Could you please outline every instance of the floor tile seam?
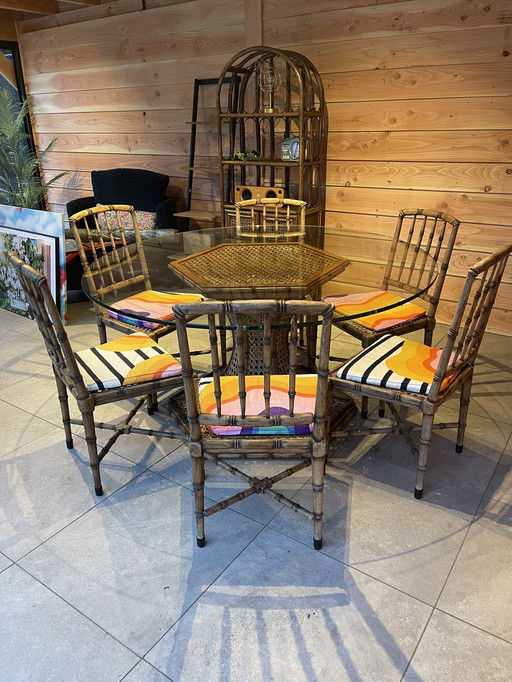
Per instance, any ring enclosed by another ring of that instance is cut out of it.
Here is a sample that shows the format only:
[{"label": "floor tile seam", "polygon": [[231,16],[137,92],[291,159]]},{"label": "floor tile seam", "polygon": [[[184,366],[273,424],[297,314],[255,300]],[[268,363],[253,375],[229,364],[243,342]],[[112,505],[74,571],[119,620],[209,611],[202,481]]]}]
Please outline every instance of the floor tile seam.
[{"label": "floor tile seam", "polygon": [[[144,434],[133,434],[136,435],[141,435],[151,439],[153,438],[157,439],[174,440],[179,441],[175,447],[167,453],[163,455],[159,459],[154,461],[151,465],[147,466],[139,462],[135,462],[119,452],[115,448],[115,442],[108,452],[110,452],[130,463],[141,467],[146,471],[152,471],[152,468],[174,452],[179,447],[186,442],[179,438],[174,439],[160,436],[151,436]],[[84,440],[86,439],[79,434],[72,434]],[[98,429],[101,431],[112,431],[109,429]],[[98,447],[101,451],[101,447],[99,444]],[[120,434],[123,435],[131,435],[129,434]],[[155,471],[152,473],[159,473]]]},{"label": "floor tile seam", "polygon": [[13,559],[6,554],[5,553],[5,549],[2,553],[15,564],[23,560],[33,552],[38,549],[82,518],[105,503],[110,497],[122,490],[131,483],[136,480],[146,472],[143,470],[138,473],[131,479],[112,492],[96,498],[97,502],[92,506],[79,514],[77,516],[44,540],[24,554],[16,559]]},{"label": "floor tile seam", "polygon": [[[449,481],[434,473],[427,471],[425,474],[425,481],[434,480],[447,485],[451,486],[467,493],[471,493],[476,496],[484,497],[484,492],[479,492],[475,490],[452,481]],[[496,466],[493,470],[493,475],[492,473],[489,478],[489,482],[484,489],[487,490],[489,484],[496,469]],[[411,491],[411,495],[412,493],[415,491]]]},{"label": "floor tile seam", "polygon": [[[477,508],[481,503],[485,493],[478,492],[438,476],[428,471],[425,475],[425,482],[433,480],[446,485],[456,488],[466,493],[469,493],[481,498]],[[368,477],[362,472],[352,469],[351,465],[341,461],[336,462],[337,470],[363,480],[369,483],[379,484],[379,481]],[[410,497],[414,492],[403,488],[397,489]],[[400,468],[405,468],[392,461],[386,461],[386,464]],[[431,504],[435,507],[449,510],[451,508],[438,505]],[[415,473],[415,467],[411,466],[411,468],[406,470]],[[391,486],[391,483],[386,483],[385,486],[392,487],[396,490],[396,486]],[[421,500],[430,504],[426,497]],[[471,516],[473,515],[467,512],[461,512]],[[472,518],[469,524],[473,522]]]},{"label": "floor tile seam", "polygon": [[177,682],[171,678],[153,664],[148,661],[142,656],[139,661],[137,661],[133,667],[118,681],[122,682],[128,678],[138,665],[142,662],[146,663],[148,665],[155,671],[162,675],[165,679],[170,681],[168,682]]},{"label": "floor tile seam", "polygon": [[[0,460],[7,456],[11,455],[17,451],[29,446],[37,440],[43,438],[51,433],[51,431],[46,431],[48,432],[38,434],[30,440],[27,441],[19,445],[11,450],[0,455]],[[48,421],[48,420],[28,412],[22,408],[18,408],[18,406],[14,406],[32,417],[39,419],[49,425],[56,429],[64,430],[62,425],[53,423]],[[4,402],[8,405],[13,406],[12,404],[7,402],[0,398],[0,403]]]},{"label": "floor tile seam", "polygon": [[[358,573],[391,589],[432,609],[435,608],[433,604],[415,595],[411,594],[400,588],[387,582],[383,579],[375,576],[367,572],[356,565],[343,561],[328,553],[323,549],[319,551],[325,556],[336,561],[346,567]],[[299,542],[299,540],[292,538]]]},{"label": "floor tile seam", "polygon": [[[425,476],[425,480],[434,480],[455,487],[460,490],[471,493],[478,496],[484,497],[486,492],[480,492],[444,478],[439,474],[435,474],[435,469],[427,469]],[[371,480],[358,471],[354,471],[350,465],[340,459],[337,461],[335,457],[331,457],[327,464],[335,462],[338,467],[342,467],[344,470],[367,480]],[[505,451],[508,447],[508,443],[512,441],[512,433],[495,463],[495,467],[490,475],[489,480],[484,490],[487,491],[493,476]],[[391,461],[385,460],[388,464],[392,465],[412,471],[416,469],[414,463],[417,460],[412,456],[407,460],[411,462],[411,467],[403,467],[399,464]],[[363,454],[367,455],[371,454],[375,455],[379,453],[380,448],[376,450],[380,444],[380,441],[372,446]],[[391,434],[383,434],[384,437]]]},{"label": "floor tile seam", "polygon": [[[40,333],[37,328],[33,329],[30,333],[16,329],[8,327],[4,327],[3,329],[10,332],[17,334],[23,337],[34,339],[40,337]],[[13,340],[9,339],[5,341],[0,341],[0,346]],[[31,318],[25,318],[28,320]]]},{"label": "floor tile seam", "polygon": [[[189,605],[171,625],[167,629],[151,646],[142,657],[144,661],[149,663],[146,658],[151,652],[160,642],[180,621],[190,610],[224,574],[231,566],[247,549],[265,529],[263,525],[260,529],[233,558],[211,582]],[[195,534],[193,540],[195,539]]]},{"label": "floor tile seam", "polygon": [[3,350],[3,346],[6,344],[12,343],[14,342],[15,343],[20,339],[15,339],[10,338],[10,339],[0,340],[0,354],[1,354]]},{"label": "floor tile seam", "polygon": [[4,552],[0,552],[0,556],[4,557],[7,561],[12,562],[7,565],[3,567],[5,568],[0,569],[0,575],[6,570],[11,567],[13,563],[16,563],[14,561],[7,556]]},{"label": "floor tile seam", "polygon": [[[152,465],[146,470],[152,471],[163,478],[179,485],[191,492],[193,492],[193,484],[192,480],[189,484],[179,482],[166,475],[161,472],[155,471],[151,468],[168,456],[166,455]],[[240,512],[231,505],[228,508],[245,518],[249,518],[265,527],[287,506],[277,501],[281,505],[280,509],[275,511],[271,518],[267,522],[257,521],[247,514]],[[293,494],[291,498],[292,500],[307,486],[311,485],[311,476],[309,476],[307,481],[302,484]],[[271,461],[273,462],[278,461],[277,458],[272,460],[260,460],[248,458],[243,460],[245,462],[249,461],[256,462],[260,461],[265,462]],[[206,498],[216,505],[217,501],[205,494],[205,498]],[[265,489],[262,493],[255,493],[255,495],[260,494],[269,494]],[[205,474],[205,484],[208,477]],[[272,495],[269,496],[275,499]]]},{"label": "floor tile seam", "polygon": [[83,612],[64,597],[25,568],[14,561],[12,565],[14,565],[25,573],[64,603],[89,622],[102,631],[129,652],[139,659],[136,664],[140,663],[142,657],[117,637],[111,633],[104,627],[98,623],[97,623],[89,616]]},{"label": "floor tile seam", "polygon": [[512,435],[507,442],[497,461],[484,491],[482,494],[482,498],[491,499],[495,500],[499,503],[501,501],[497,498],[495,498],[491,495],[486,494],[496,473],[498,469],[499,464],[503,456]]},{"label": "floor tile seam", "polygon": [[[54,427],[55,428],[59,428],[64,429],[62,423],[58,424],[50,421],[46,418],[38,415],[25,408],[18,405],[14,405],[14,404],[7,401],[0,397],[0,401],[5,403],[10,406],[20,410],[31,416],[44,422]],[[62,416],[60,421],[62,422]]]},{"label": "floor tile seam", "polygon": [[[435,605],[426,601],[415,595],[411,594],[400,588],[387,582],[381,578],[375,576],[368,573],[357,566],[346,562],[330,554],[324,549],[313,551],[317,551],[327,558],[335,561],[345,567],[360,574],[373,581],[375,581],[388,588],[420,603],[431,609],[431,613],[428,620],[430,620],[432,614],[435,609]],[[311,546],[300,540],[277,529],[270,527],[272,531],[280,534],[298,543],[311,550],[313,550]]]},{"label": "floor tile seam", "polygon": [[[505,424],[512,427],[512,421],[505,418],[497,418],[493,416],[489,416],[488,413],[483,415],[472,410],[473,409],[479,408],[472,396],[468,409],[468,414],[475,418],[485,419],[492,422],[497,422],[501,424]],[[457,406],[458,395],[454,394],[455,397],[451,397],[441,404],[434,414],[434,424],[439,423],[435,418],[439,408],[446,407],[458,414],[459,410]],[[372,408],[370,402],[368,415],[367,419],[372,419],[372,417],[377,411],[378,405]],[[421,409],[412,407],[407,409],[414,410],[414,414],[421,414]],[[384,418],[390,420],[393,418],[387,414]],[[451,427],[451,431],[457,427]],[[382,433],[382,437],[388,434]],[[377,421],[382,418],[380,416]],[[435,425],[433,430],[436,430]],[[470,421],[468,417],[467,422]],[[374,400],[378,400],[375,397]]]},{"label": "floor tile seam", "polygon": [[[19,377],[14,383],[10,384],[4,386],[0,385],[0,391],[13,388],[19,383],[27,380],[49,371],[51,368],[51,363],[45,365],[45,367],[38,371],[34,371],[24,376]],[[3,374],[8,376],[12,376],[16,373],[4,369]],[[2,374],[2,370],[0,367],[0,375]]]},{"label": "floor tile seam", "polygon": [[[468,416],[471,416],[475,418],[485,419],[489,421],[495,422],[500,424],[504,424],[508,426],[512,426],[512,422],[504,418],[494,417],[488,416],[487,414],[483,415],[475,412],[471,410],[471,401],[468,410]],[[469,423],[469,417],[467,421]]]},{"label": "floor tile seam", "polygon": [[476,520],[480,517],[478,513],[483,497],[482,498],[474,513],[471,522],[467,526],[466,531],[453,560],[452,564],[440,589],[436,600],[434,606],[435,609],[442,610],[437,608],[440,600],[452,573],[454,571],[455,565],[461,553],[468,535]]},{"label": "floor tile seam", "polygon": [[414,657],[417,651],[428,628],[436,610],[433,606],[424,627],[421,632],[414,648],[411,654],[408,662],[400,680],[402,682],[404,679],[407,672],[411,666]]},{"label": "floor tile seam", "polygon": [[476,624],[469,620],[466,620],[442,608],[436,606],[434,610],[458,621],[459,622],[474,628],[485,634],[486,634],[503,642],[508,645],[512,648],[512,639],[507,639],[504,637],[490,631]]}]

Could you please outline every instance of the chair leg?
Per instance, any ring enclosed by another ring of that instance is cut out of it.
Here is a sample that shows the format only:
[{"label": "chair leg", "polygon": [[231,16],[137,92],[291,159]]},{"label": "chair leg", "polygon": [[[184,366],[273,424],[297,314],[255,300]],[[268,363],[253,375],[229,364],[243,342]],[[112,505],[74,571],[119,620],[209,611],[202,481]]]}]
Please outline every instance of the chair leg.
[{"label": "chair leg", "polygon": [[97,324],[100,343],[101,344],[107,343],[107,339],[106,328],[102,319],[100,315],[97,315],[97,320],[96,318]]},{"label": "chair leg", "polygon": [[313,444],[313,454],[311,459],[312,475],[314,532],[313,541],[314,549],[319,550],[322,548],[323,540],[323,529],[322,531],[323,519],[324,485],[325,475],[326,453],[326,444],[323,440],[322,442]]},{"label": "chair leg", "polygon": [[194,493],[196,524],[196,539],[198,547],[205,547],[204,513],[204,481],[205,477],[204,462],[204,457],[200,443],[193,443],[189,442],[189,450],[192,462],[192,477]]},{"label": "chair leg", "polygon": [[147,401],[147,409],[148,415],[151,415],[158,411],[158,403],[157,394],[158,393],[155,392],[148,394]]},{"label": "chair leg", "polygon": [[381,418],[385,416],[385,401],[381,400],[380,402],[379,400],[379,409],[378,413]]},{"label": "chair leg", "polygon": [[420,444],[417,465],[417,474],[414,494],[416,499],[421,499],[423,491],[424,474],[426,469],[433,427],[434,415],[427,415],[423,415],[422,427],[420,437]]},{"label": "chair leg", "polygon": [[424,345],[431,346],[432,346],[433,334],[435,323],[431,326],[433,327],[428,326],[425,328],[424,335]]},{"label": "chair leg", "polygon": [[472,386],[472,382],[473,374],[465,381],[461,387],[459,408],[458,429],[457,433],[456,450],[457,453],[461,453],[463,449],[465,430],[467,421],[467,417],[470,401],[470,397]]},{"label": "chair leg", "polygon": [[82,413],[82,417],[90,462],[90,466],[92,471],[95,494],[99,496],[103,495],[103,491],[100,472],[100,461],[98,456],[96,432],[94,421],[94,415],[93,411],[84,410]]},{"label": "chair leg", "polygon": [[70,417],[68,397],[67,388],[58,375],[54,372],[57,388],[63,424],[65,433],[66,445],[68,449],[73,449],[73,437],[70,424]]},{"label": "chair leg", "polygon": [[368,417],[368,408],[369,400],[367,396],[362,396],[361,415],[362,418],[365,419]]}]

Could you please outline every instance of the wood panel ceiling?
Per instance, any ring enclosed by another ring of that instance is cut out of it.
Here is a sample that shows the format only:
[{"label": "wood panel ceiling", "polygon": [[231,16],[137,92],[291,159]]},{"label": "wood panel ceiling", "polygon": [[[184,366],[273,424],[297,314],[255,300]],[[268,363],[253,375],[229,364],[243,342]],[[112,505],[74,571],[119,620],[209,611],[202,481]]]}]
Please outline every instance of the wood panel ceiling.
[{"label": "wood panel ceiling", "polygon": [[102,0],[68,0],[65,2],[58,2],[55,0],[0,0],[0,9],[3,9],[41,15],[57,14],[68,9],[89,6],[97,5],[101,4]]}]

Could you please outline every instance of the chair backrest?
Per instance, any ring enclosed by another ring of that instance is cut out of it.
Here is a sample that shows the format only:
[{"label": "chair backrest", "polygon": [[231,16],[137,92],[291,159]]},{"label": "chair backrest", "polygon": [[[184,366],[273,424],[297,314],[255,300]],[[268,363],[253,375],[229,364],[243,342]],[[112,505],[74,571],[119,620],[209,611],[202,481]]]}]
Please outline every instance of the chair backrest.
[{"label": "chair backrest", "polygon": [[449,214],[423,209],[405,209],[400,211],[382,284],[384,290],[394,287],[414,293],[424,288],[426,282],[430,281],[432,268],[438,268],[438,274],[433,287],[420,296],[430,304],[428,315],[434,318],[460,223],[461,222]]},{"label": "chair backrest", "polygon": [[234,189],[234,196],[235,202],[244,201],[254,199],[258,201],[265,198],[271,198],[284,199],[285,195],[284,188],[263,186],[258,186],[236,185]]},{"label": "chair backrest", "polygon": [[512,247],[512,243],[506,245],[497,251],[478,262],[470,268],[447,336],[447,340],[441,354],[428,399],[434,401],[444,379],[466,366],[474,364],[496,297],[498,290]]},{"label": "chair backrest", "polygon": [[[206,301],[195,304],[179,304],[174,309],[182,368],[191,441],[199,441],[203,435],[200,427],[245,429],[236,438],[253,435],[256,428],[259,438],[262,429],[273,427],[290,427],[268,436],[271,441],[288,436],[297,426],[307,433],[317,442],[325,437],[325,422],[327,415],[329,352],[334,305],[312,301],[282,301],[260,300],[256,301]],[[209,331],[212,376],[207,379],[209,383],[210,410],[201,409],[191,359],[187,320],[206,314]],[[306,376],[299,366],[299,350],[300,326],[304,319],[314,333],[309,336],[310,358],[316,358],[316,324],[320,324],[319,352],[316,367]],[[227,316],[233,330],[236,373],[230,377],[223,374],[222,351],[219,330]],[[281,372],[276,383],[272,370],[276,352],[276,325],[281,330],[283,324],[289,331],[288,342],[287,373]],[[263,367],[261,376],[248,375],[250,341],[247,334],[260,334],[258,345],[263,355]],[[307,413],[297,410],[302,382],[309,381],[310,408]],[[274,392],[281,396],[279,409],[270,409]],[[248,404],[259,406],[257,410],[251,409]]]},{"label": "chair backrest", "polygon": [[169,176],[160,173],[144,169],[121,168],[107,170],[91,171],[91,178],[95,202],[102,205],[119,204],[132,204],[137,211],[155,212],[157,205],[166,199],[166,193],[169,182]]},{"label": "chair backrest", "polygon": [[259,200],[252,199],[235,203],[235,229],[238,237],[242,240],[250,240],[251,236],[255,234],[259,235],[264,234],[266,240],[271,241],[285,240],[291,238],[303,237],[305,232],[305,216],[306,202],[293,199],[285,199],[263,198]]},{"label": "chair backrest", "polygon": [[10,251],[9,260],[15,269],[29,306],[29,311],[36,322],[42,335],[56,375],[63,381],[67,388],[73,392],[80,399],[85,399],[89,395],[63,325],[56,305],[49,288],[47,280],[44,275],[37,271],[20,259],[16,253]]},{"label": "chair backrest", "polygon": [[[135,211],[131,205],[110,205],[91,208],[72,215],[69,219],[77,245],[89,292],[101,295],[130,287],[144,281],[146,290],[151,288],[151,282]],[[78,224],[86,226],[79,230]]]}]

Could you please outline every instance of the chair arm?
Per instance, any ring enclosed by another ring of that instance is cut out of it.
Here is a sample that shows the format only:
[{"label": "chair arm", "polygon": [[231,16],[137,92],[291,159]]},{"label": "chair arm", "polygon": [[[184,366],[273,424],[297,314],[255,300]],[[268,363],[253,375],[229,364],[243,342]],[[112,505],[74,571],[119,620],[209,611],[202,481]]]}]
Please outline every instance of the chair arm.
[{"label": "chair arm", "polygon": [[96,203],[94,196],[88,196],[86,197],[82,197],[69,201],[66,205],[66,210],[68,217],[69,217],[83,210],[94,207]]},{"label": "chair arm", "polygon": [[[78,230],[81,240],[85,242],[88,241],[88,235],[86,229],[79,228]],[[66,228],[65,231],[65,238],[68,239],[75,239],[75,236],[73,231],[72,228]]]},{"label": "chair arm", "polygon": [[178,230],[178,219],[173,215],[176,211],[176,202],[174,198],[169,197],[156,206],[156,225],[157,229],[167,229],[172,228]]},{"label": "chair arm", "polygon": [[[68,218],[77,213],[95,206],[96,204],[94,196],[89,196],[85,197],[81,197],[70,201],[66,204],[66,210]],[[82,227],[84,223],[84,218],[77,223],[77,226],[81,237],[86,239],[87,235],[84,227]],[[69,227],[65,229],[65,239],[74,239],[74,234],[72,229]]]}]

